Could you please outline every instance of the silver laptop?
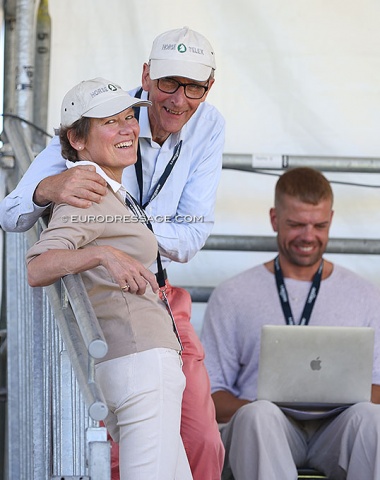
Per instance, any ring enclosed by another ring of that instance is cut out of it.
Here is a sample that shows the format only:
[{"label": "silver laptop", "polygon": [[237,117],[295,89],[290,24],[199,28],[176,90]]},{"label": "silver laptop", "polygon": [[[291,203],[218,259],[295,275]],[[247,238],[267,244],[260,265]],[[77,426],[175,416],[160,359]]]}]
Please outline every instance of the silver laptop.
[{"label": "silver laptop", "polygon": [[258,384],[258,399],[265,399],[284,407],[320,409],[352,404],[370,400],[371,394],[374,341],[374,330],[369,327],[346,327],[266,325],[262,329]]}]

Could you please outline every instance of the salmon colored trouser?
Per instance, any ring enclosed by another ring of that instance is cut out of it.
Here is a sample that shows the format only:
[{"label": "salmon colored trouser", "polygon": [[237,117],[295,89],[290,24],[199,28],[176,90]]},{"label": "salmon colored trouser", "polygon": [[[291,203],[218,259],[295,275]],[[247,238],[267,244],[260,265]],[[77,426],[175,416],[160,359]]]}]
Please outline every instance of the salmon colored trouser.
[{"label": "salmon colored trouser", "polygon": [[[211,395],[209,378],[204,363],[204,351],[198,336],[190,322],[191,312],[191,298],[188,292],[184,289],[172,286],[166,281],[167,288],[166,292],[183,346],[183,369],[186,379],[186,387],[183,395],[181,425],[181,434],[194,480],[220,480],[224,459],[224,450],[215,416],[215,410]],[[111,480],[119,480],[118,457],[118,445],[111,440]]]}]

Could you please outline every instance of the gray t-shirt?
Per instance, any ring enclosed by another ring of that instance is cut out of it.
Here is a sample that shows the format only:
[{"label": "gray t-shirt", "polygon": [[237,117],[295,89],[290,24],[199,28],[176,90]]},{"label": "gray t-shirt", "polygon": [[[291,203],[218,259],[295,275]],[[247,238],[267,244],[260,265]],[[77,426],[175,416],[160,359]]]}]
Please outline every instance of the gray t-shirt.
[{"label": "gray t-shirt", "polygon": [[[216,288],[210,298],[206,311],[201,338],[206,354],[205,362],[210,378],[212,392],[223,390],[228,391],[237,397],[247,399],[252,401],[256,399],[261,327],[265,324],[284,324],[284,318],[277,290],[274,274],[270,273],[263,264],[244,272],[224,282]],[[380,289],[347,269],[335,265],[332,274],[322,282],[310,319],[310,325],[343,326],[372,326],[375,330],[375,349],[373,375],[373,384],[380,384]],[[286,286],[294,318],[298,323],[312,282],[285,279]]]}]

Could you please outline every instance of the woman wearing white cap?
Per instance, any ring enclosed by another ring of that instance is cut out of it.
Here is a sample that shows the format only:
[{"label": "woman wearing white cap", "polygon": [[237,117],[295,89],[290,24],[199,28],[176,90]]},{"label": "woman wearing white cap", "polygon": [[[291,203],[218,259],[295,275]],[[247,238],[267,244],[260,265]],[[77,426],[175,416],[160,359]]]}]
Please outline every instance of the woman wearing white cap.
[{"label": "woman wearing white cap", "polygon": [[[134,114],[133,106],[149,106],[150,102],[134,98],[110,81],[100,78],[79,83],[65,95],[62,106],[60,140],[68,168],[86,164],[95,165],[97,172],[107,181],[108,191],[101,204],[93,203],[87,211],[64,204],[55,205],[48,228],[43,231],[40,239],[27,253],[28,279],[31,286],[43,286],[51,284],[66,274],[81,274],[109,348],[107,355],[96,364],[96,377],[103,391],[109,410],[105,423],[109,432],[120,447],[120,479],[190,480],[192,477],[180,435],[181,403],[185,380],[181,367],[180,342],[173,330],[173,321],[158,294],[158,286],[155,276],[147,269],[157,258],[157,243],[154,235],[144,223],[130,196],[121,184],[122,170],[136,162],[139,126]],[[135,275],[125,265],[130,265],[131,257],[135,259]]]}]

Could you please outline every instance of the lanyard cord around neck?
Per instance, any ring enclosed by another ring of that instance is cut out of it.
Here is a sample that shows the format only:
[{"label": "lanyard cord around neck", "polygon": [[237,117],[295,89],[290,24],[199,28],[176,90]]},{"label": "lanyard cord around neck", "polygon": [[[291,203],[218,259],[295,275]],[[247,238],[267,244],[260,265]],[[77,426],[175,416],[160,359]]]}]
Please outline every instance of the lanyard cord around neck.
[{"label": "lanyard cord around neck", "polygon": [[[289,325],[295,325],[294,319],[289,302],[289,298],[286,287],[279,260],[279,256],[277,256],[274,261],[274,266],[276,282],[277,287],[280,300],[286,323]],[[322,259],[318,270],[314,276],[311,287],[306,300],[299,324],[300,325],[308,325],[315,302],[319,291],[322,275],[324,261]]]},{"label": "lanyard cord around neck", "polygon": [[[172,321],[173,330],[177,338],[180,345],[181,353],[183,348],[183,347],[176,325],[172,311],[169,303],[167,297],[165,289],[166,289],[164,270],[163,271],[161,259],[159,252],[157,252],[157,264],[158,272],[156,276],[160,289],[162,295],[162,299],[167,309]],[[150,221],[146,213],[138,203],[133,197],[126,191],[125,202],[128,207],[139,221],[146,224],[149,229],[153,232],[153,229]]]},{"label": "lanyard cord around neck", "polygon": [[[138,203],[130,193],[126,192],[125,202],[128,207],[132,212],[137,219],[142,223],[146,224],[149,229],[153,232],[153,228],[151,223],[146,213],[142,207]],[[161,289],[165,286],[165,274],[162,265],[161,258],[159,252],[157,254],[157,266],[158,270],[157,277],[157,281]]]},{"label": "lanyard cord around neck", "polygon": [[[148,201],[143,204],[143,175],[141,154],[140,147],[140,141],[138,145],[137,160],[135,166],[136,175],[139,188],[140,197],[139,202],[140,206],[145,209],[149,204],[158,194],[161,190],[170,174],[175,164],[179,157],[182,145],[182,140],[175,146],[173,154],[160,178],[157,183],[151,196]],[[141,87],[135,94],[135,98],[141,98],[142,93],[143,89]],[[135,116],[138,121],[139,119],[140,109],[139,107],[135,109]]]}]

